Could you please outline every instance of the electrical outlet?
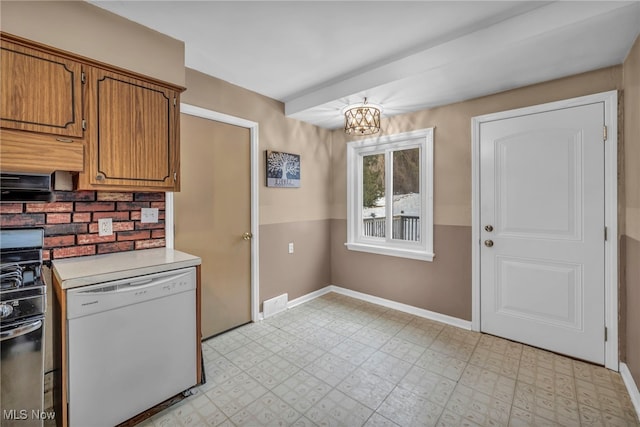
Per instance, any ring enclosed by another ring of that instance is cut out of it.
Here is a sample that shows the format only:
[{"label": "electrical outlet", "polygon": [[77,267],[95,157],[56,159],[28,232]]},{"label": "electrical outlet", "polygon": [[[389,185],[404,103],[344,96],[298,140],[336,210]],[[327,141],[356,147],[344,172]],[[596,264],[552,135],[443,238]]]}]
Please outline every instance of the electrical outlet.
[{"label": "electrical outlet", "polygon": [[98,219],[98,224],[99,236],[109,236],[113,234],[112,222],[112,218],[100,218],[102,219]]},{"label": "electrical outlet", "polygon": [[142,208],[141,211],[141,223],[158,223],[158,208]]},{"label": "electrical outlet", "polygon": [[294,243],[292,242],[291,241],[288,245],[288,253],[290,254],[294,253]]}]

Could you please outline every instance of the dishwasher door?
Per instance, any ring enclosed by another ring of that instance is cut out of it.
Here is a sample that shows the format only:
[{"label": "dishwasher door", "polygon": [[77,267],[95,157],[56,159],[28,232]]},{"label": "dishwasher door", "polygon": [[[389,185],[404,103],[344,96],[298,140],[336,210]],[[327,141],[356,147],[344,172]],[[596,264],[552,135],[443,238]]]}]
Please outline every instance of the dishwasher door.
[{"label": "dishwasher door", "polygon": [[197,384],[196,365],[196,288],[195,267],[138,277],[74,289],[67,291],[68,345],[68,378],[69,426],[74,427],[116,425]]}]

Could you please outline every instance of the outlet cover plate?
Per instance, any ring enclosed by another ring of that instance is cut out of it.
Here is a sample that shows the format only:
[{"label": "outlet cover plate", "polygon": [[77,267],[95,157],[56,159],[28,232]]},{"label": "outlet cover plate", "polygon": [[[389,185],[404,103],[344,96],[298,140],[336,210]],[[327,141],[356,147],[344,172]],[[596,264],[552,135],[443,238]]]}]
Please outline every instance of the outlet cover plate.
[{"label": "outlet cover plate", "polygon": [[141,223],[158,223],[158,208],[141,208]]},{"label": "outlet cover plate", "polygon": [[112,218],[100,218],[102,219],[98,219],[98,226],[99,236],[103,237],[104,236],[109,236],[113,234],[112,222]]}]

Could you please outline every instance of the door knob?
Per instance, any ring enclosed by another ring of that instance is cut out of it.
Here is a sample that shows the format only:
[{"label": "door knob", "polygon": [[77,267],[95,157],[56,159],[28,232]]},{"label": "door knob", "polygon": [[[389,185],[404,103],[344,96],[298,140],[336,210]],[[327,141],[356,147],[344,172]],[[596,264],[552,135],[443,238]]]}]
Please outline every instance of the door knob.
[{"label": "door knob", "polygon": [[495,243],[491,240],[485,240],[484,244],[488,247],[492,247],[494,244]]},{"label": "door knob", "polygon": [[487,225],[483,228],[488,232],[492,232],[493,230],[493,226],[491,225]]},{"label": "door knob", "polygon": [[242,236],[243,240],[250,240],[253,236],[252,237],[252,233],[248,232],[245,232]]}]

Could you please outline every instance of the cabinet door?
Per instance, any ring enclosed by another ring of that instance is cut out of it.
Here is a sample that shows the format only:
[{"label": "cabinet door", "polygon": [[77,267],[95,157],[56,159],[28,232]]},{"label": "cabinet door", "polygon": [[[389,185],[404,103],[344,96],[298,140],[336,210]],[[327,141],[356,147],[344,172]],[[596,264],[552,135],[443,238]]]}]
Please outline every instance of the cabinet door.
[{"label": "cabinet door", "polygon": [[177,93],[170,89],[96,68],[90,71],[90,129],[91,135],[88,146],[89,156],[88,179],[91,186],[110,187],[142,187],[173,190],[177,176],[177,153],[178,145],[176,137],[177,127]]},{"label": "cabinet door", "polygon": [[2,40],[0,54],[0,124],[4,128],[58,135],[77,138],[83,138],[82,93],[82,65],[77,62],[4,40]]}]

